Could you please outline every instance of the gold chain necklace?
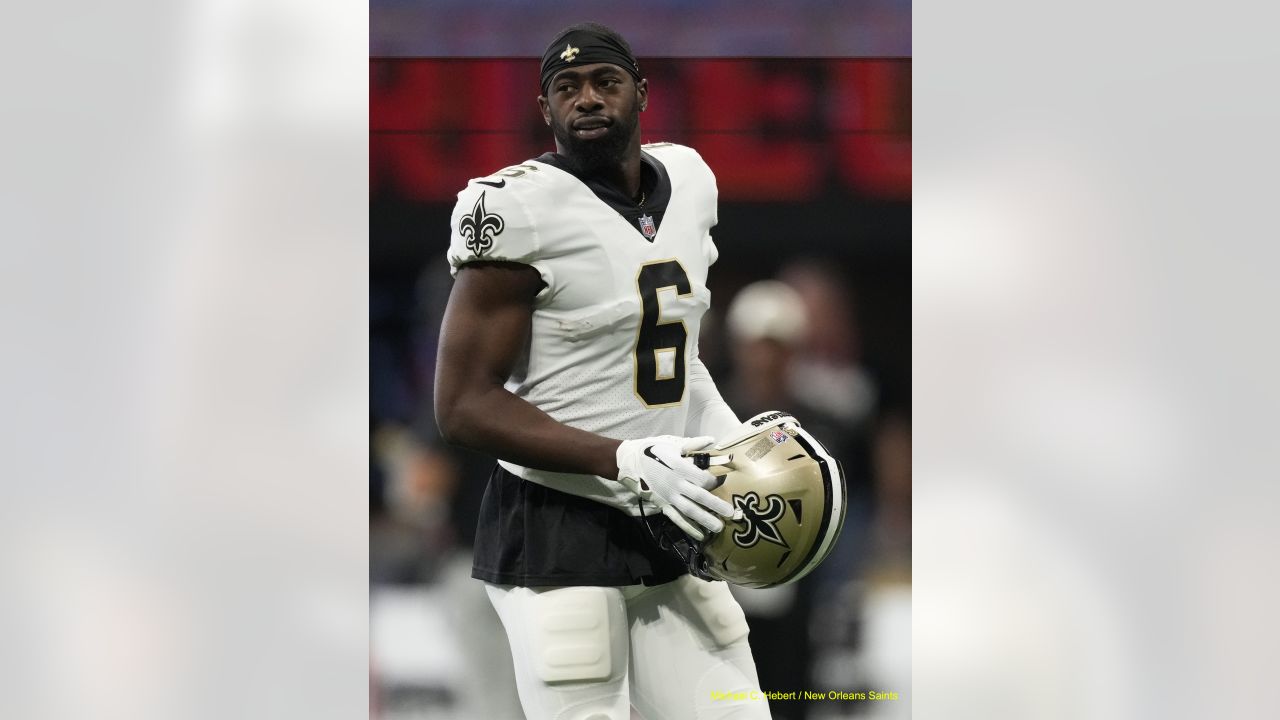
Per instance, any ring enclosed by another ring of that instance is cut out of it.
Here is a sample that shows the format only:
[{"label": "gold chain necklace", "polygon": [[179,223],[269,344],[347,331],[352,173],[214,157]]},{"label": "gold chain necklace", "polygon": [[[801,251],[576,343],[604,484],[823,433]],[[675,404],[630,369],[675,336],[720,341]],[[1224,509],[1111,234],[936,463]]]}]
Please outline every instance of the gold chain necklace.
[{"label": "gold chain necklace", "polygon": [[639,201],[638,206],[642,208],[644,207],[647,197],[646,193],[642,190],[641,198]]}]

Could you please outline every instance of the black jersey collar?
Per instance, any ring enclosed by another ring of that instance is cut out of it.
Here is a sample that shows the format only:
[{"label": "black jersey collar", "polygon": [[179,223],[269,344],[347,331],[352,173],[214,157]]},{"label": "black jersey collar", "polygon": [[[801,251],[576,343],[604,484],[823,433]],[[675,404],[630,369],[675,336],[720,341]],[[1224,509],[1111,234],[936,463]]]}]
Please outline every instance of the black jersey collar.
[{"label": "black jersey collar", "polygon": [[648,222],[652,222],[654,236],[659,228],[672,194],[671,181],[664,165],[649,153],[641,151],[641,180],[640,185],[645,201],[643,206],[620,189],[597,176],[585,174],[571,158],[557,153],[549,152],[534,159],[573,175],[599,198],[626,219],[633,228],[649,241],[654,239],[644,231]]}]

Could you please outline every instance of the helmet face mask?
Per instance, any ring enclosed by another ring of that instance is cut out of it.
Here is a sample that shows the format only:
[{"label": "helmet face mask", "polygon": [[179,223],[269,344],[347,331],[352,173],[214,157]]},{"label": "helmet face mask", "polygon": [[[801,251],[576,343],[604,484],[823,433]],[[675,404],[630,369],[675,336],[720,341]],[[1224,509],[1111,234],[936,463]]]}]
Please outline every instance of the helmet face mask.
[{"label": "helmet face mask", "polygon": [[741,514],[741,520],[726,519],[724,530],[702,543],[696,558],[678,552],[694,574],[748,587],[767,588],[800,580],[829,555],[844,522],[847,494],[842,466],[787,413],[763,413],[744,424],[742,433],[717,445],[714,457],[709,459],[711,472],[723,476],[723,483],[711,492],[731,503]]}]

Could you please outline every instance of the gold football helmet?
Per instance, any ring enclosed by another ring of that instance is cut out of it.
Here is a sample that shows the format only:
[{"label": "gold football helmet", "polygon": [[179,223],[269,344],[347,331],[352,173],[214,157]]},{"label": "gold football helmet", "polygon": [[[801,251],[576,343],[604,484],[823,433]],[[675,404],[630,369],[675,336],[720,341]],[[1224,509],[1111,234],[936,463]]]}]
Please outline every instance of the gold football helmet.
[{"label": "gold football helmet", "polygon": [[721,484],[710,492],[730,502],[738,513],[726,520],[724,529],[700,544],[670,526],[657,537],[659,544],[682,558],[692,574],[707,580],[717,579],[748,587],[765,588],[793,582],[805,576],[827,557],[843,526],[848,492],[841,464],[787,412],[765,412],[744,423],[738,433],[719,442],[711,452],[693,455],[694,463],[723,478]]}]

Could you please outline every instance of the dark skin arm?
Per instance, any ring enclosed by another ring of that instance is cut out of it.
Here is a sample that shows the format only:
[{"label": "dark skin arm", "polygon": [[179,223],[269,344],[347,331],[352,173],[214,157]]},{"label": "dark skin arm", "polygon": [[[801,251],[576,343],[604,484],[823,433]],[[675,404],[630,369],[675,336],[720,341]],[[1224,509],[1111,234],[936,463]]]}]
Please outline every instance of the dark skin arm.
[{"label": "dark skin arm", "polygon": [[590,474],[612,479],[617,477],[616,450],[621,442],[564,425],[531,404],[507,391],[503,386],[526,345],[531,327],[534,299],[542,285],[540,274],[531,266],[501,262],[469,262],[458,272],[442,322],[435,378],[435,414],[440,431],[447,442],[477,450],[526,467],[551,471]]}]

